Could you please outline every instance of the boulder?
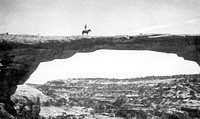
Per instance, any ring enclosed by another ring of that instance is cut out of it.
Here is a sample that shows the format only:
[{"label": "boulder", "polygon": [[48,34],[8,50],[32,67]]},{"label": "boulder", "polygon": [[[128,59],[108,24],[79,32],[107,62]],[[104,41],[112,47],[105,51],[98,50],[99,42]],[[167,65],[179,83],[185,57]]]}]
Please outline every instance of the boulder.
[{"label": "boulder", "polygon": [[187,107],[181,107],[181,110],[187,112],[188,113],[190,117],[199,118],[200,118],[200,109],[199,108]]},{"label": "boulder", "polygon": [[189,114],[187,112],[174,109],[168,109],[168,110],[163,112],[161,117],[163,118],[161,119],[188,119],[189,118]]},{"label": "boulder", "polygon": [[164,119],[179,119],[178,115],[177,115],[173,112],[169,110],[164,112],[163,111],[161,118]]},{"label": "boulder", "polygon": [[46,102],[48,101],[48,97],[46,96],[40,91],[36,89],[25,84],[23,85],[19,85],[15,93],[15,94],[12,95],[11,98],[15,104],[14,107],[16,109],[17,113],[17,117],[21,119],[21,118],[32,119],[37,119],[39,115],[40,111],[40,106],[41,102]]}]

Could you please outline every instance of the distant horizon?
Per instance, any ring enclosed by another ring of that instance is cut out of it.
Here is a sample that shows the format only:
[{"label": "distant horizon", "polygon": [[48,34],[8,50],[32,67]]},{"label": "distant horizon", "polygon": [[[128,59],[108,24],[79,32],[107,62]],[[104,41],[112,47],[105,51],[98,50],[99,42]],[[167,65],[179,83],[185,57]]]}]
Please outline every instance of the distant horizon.
[{"label": "distant horizon", "polygon": [[82,34],[78,35],[72,35],[74,34],[70,35],[47,35],[33,34],[26,34],[20,33],[22,34],[12,33],[7,32],[3,32],[1,33],[0,34],[1,35],[5,35],[6,33],[10,33],[7,35],[20,35],[35,36],[45,36],[43,37],[50,36],[59,36],[63,37],[61,36],[66,37],[76,36],[91,37],[89,36],[94,37],[92,36],[97,37],[95,36],[99,37],[97,36],[104,36],[102,37],[107,36],[136,36],[149,35],[153,35],[157,34],[162,35],[176,35],[180,36],[184,35],[193,36],[193,35],[198,36],[200,35],[200,33],[198,34],[194,34],[196,33],[192,34],[193,33],[188,34],[180,34],[166,33],[146,33],[142,34],[144,33],[134,34],[130,35],[132,34],[127,35],[129,34],[125,35],[127,34],[119,34],[105,35],[80,35]]},{"label": "distant horizon", "polygon": [[[73,79],[106,79],[110,80],[108,79],[121,80],[125,80],[138,79],[143,78],[154,77],[158,78],[156,77],[166,77],[181,76],[189,76],[193,75],[191,76],[196,75],[200,75],[200,73],[196,73],[198,74],[182,74],[172,75],[168,75],[154,76],[155,75],[149,76],[140,77],[126,78],[108,78],[94,77],[93,78],[91,77],[85,78],[87,77],[83,78],[79,77],[81,78],[67,78],[59,79],[49,80],[46,82],[42,84],[40,85],[42,85],[50,81],[66,80]],[[38,84],[36,83],[30,83],[32,82],[28,83],[30,82],[25,82],[25,84]]]}]

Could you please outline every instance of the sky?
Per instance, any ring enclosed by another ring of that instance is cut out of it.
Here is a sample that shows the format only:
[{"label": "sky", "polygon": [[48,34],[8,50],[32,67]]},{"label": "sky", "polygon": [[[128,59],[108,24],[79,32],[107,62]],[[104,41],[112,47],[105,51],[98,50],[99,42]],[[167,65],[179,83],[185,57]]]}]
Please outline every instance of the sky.
[{"label": "sky", "polygon": [[[88,28],[93,31],[88,35],[93,36],[97,36],[132,35],[137,35],[141,33],[145,34],[154,33],[183,34],[200,34],[200,0],[0,0],[0,33],[4,33],[7,32],[13,34],[52,35],[62,36],[81,35],[82,30],[84,29],[84,25],[87,24]],[[154,52],[123,51],[99,50],[92,53],[76,53],[72,58],[41,63],[36,71],[31,76],[28,82],[40,83],[44,83],[48,80],[60,78],[77,77],[95,77],[118,78],[126,78],[151,75],[167,75],[178,74],[199,73],[200,69],[196,63],[190,61],[186,61],[174,54],[165,54]]]},{"label": "sky", "polygon": [[200,0],[0,0],[0,33],[9,32],[9,33],[20,34],[60,35],[68,36],[69,35],[80,35],[82,30],[84,29],[84,25],[87,24],[92,31],[89,35],[133,35],[141,33],[160,33],[183,34],[200,34],[200,13],[199,15],[200,7]]},{"label": "sky", "polygon": [[168,75],[187,74],[200,74],[200,68],[196,62],[185,60],[181,57],[179,57],[175,54],[165,53],[150,51],[143,51],[111,50],[99,50],[89,53],[77,53],[73,56],[71,58],[59,60],[55,60],[47,62],[41,63],[34,73],[31,76],[28,80],[27,83],[43,84],[50,80],[64,79],[71,78],[120,78],[118,79],[130,78],[150,76],[164,76]]}]

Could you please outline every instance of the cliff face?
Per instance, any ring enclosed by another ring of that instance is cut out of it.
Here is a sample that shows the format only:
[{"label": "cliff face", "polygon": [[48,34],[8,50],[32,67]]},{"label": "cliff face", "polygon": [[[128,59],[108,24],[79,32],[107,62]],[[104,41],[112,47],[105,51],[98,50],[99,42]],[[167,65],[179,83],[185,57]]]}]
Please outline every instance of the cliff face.
[{"label": "cliff face", "polygon": [[10,96],[15,92],[17,84],[23,84],[36,69],[41,61],[42,62],[49,61],[55,59],[69,58],[78,52],[91,52],[100,49],[130,50],[147,50],[163,52],[170,53],[174,53],[183,58],[187,60],[191,60],[197,62],[200,66],[200,36],[188,36],[166,35],[160,34],[137,36],[124,36],[102,37],[79,36],[61,37],[36,36],[26,35],[4,35],[0,35],[0,96],[1,94],[0,101],[1,102],[8,105],[6,110],[10,113],[14,115],[14,114],[10,100]]}]

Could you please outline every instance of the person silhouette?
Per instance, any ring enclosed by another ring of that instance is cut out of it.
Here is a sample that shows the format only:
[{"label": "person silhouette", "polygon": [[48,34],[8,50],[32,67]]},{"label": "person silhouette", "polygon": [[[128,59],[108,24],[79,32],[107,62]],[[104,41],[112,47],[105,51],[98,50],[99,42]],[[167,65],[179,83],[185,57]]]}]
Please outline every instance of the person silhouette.
[{"label": "person silhouette", "polygon": [[87,24],[85,24],[85,29],[83,30],[87,30]]}]

